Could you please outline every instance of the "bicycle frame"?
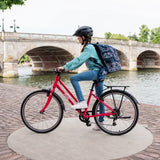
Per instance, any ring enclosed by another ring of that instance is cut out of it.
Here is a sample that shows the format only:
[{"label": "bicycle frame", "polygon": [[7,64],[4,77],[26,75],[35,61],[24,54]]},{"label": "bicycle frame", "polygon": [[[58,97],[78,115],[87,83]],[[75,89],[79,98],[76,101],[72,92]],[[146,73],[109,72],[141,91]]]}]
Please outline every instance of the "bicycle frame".
[{"label": "bicycle frame", "polygon": [[[60,91],[67,99],[71,104],[72,105],[74,105],[74,103],[68,95],[69,94],[73,99],[76,102],[78,102],[77,98],[73,95],[65,85],[60,79],[60,73],[57,74],[59,75],[57,75],[54,83],[49,95],[48,96],[47,102],[46,103],[42,110],[39,112],[43,113],[49,104],[52,98],[52,94],[54,93],[56,88],[58,88]],[[94,84],[93,82],[92,87],[89,94],[87,102],[87,106],[89,106],[92,95],[95,98],[106,107],[110,110],[112,111],[109,113],[104,113],[93,115],[87,115],[87,112],[88,108],[85,109],[83,116],[85,118],[95,117],[102,116],[108,116],[117,114],[113,109],[97,97],[93,92],[93,90],[95,83]],[[61,86],[66,90],[68,94],[65,93],[65,92],[61,87]],[[81,112],[78,108],[77,111],[80,115],[81,113]],[[58,83],[59,81],[60,85]]]}]

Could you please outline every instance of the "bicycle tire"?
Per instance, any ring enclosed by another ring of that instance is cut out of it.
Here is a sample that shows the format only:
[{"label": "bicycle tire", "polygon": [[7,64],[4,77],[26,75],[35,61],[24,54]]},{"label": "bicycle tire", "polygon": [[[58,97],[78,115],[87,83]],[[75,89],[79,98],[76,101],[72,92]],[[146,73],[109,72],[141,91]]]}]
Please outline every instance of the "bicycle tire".
[{"label": "bicycle tire", "polygon": [[55,129],[61,123],[63,116],[63,110],[64,106],[63,102],[59,96],[55,93],[53,93],[52,98],[50,103],[43,113],[40,113],[40,111],[44,106],[48,98],[49,92],[48,90],[37,90],[39,91],[35,91],[28,95],[24,100],[21,106],[21,117],[26,127],[33,131],[37,133],[46,133],[51,131]]},{"label": "bicycle tire", "polygon": [[[104,93],[100,96],[101,101],[102,100],[108,105],[115,111],[118,113],[117,117],[115,116],[103,116],[104,120],[101,124],[100,119],[100,117],[94,117],[96,123],[101,130],[108,134],[113,135],[122,135],[127,133],[132,130],[135,126],[138,120],[139,114],[137,103],[134,97],[130,94],[128,92],[116,89],[115,90],[111,90]],[[95,102],[92,110],[92,114],[95,115],[100,113],[100,111],[99,107],[100,103],[97,99],[96,102]],[[106,106],[105,108],[105,113],[111,112]],[[120,107],[121,105],[121,109]]]}]

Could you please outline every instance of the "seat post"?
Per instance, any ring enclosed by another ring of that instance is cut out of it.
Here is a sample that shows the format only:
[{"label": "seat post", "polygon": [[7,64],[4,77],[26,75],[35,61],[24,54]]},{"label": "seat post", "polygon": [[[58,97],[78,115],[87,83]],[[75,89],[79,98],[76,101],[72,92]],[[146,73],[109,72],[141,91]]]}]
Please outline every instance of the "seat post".
[{"label": "seat post", "polygon": [[95,80],[93,80],[92,86],[90,90],[93,91],[94,91],[94,87],[98,82]]}]

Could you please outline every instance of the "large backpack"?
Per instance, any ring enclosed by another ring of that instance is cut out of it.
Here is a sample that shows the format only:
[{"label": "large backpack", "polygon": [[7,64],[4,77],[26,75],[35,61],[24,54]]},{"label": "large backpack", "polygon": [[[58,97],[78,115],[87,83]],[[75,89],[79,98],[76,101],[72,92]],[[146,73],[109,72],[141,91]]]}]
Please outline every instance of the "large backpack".
[{"label": "large backpack", "polygon": [[121,70],[121,62],[117,52],[116,49],[111,46],[105,44],[101,44],[98,42],[96,43],[92,43],[92,44],[95,48],[99,57],[99,58],[101,61],[103,65],[102,67],[99,63],[98,65],[97,61],[93,58],[91,58],[89,59],[95,63],[95,64],[99,66],[100,69],[99,72],[97,81],[103,81],[108,73],[109,73]]},{"label": "large backpack", "polygon": [[105,44],[101,44],[97,42],[98,43],[92,43],[92,46],[93,44],[101,61],[104,66],[105,68],[106,66],[106,71],[109,73],[121,70],[121,62],[117,52],[116,49],[111,46]]}]

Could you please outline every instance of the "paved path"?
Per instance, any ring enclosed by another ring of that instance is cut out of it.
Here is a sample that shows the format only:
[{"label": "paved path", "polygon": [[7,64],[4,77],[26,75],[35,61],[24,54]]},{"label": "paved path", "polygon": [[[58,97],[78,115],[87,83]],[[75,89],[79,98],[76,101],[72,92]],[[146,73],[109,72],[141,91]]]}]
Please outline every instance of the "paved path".
[{"label": "paved path", "polygon": [[[28,160],[27,158],[14,152],[8,147],[7,142],[8,136],[15,131],[23,126],[22,122],[20,118],[20,106],[22,101],[27,94],[34,90],[33,88],[3,84],[0,83],[0,160]],[[160,160],[160,106],[142,105],[140,105],[140,114],[139,123],[145,125],[152,133],[154,137],[153,143],[149,147],[142,151],[132,156],[119,159],[120,160]],[[67,111],[64,117],[68,117],[70,116]],[[71,111],[72,115],[75,116],[74,111],[73,112]],[[68,108],[69,110],[69,107],[65,107]]]},{"label": "paved path", "polygon": [[90,127],[85,127],[87,126],[78,119],[80,118],[63,118],[63,121],[57,129],[47,134],[37,134],[29,130],[25,126],[17,130],[10,135],[7,142],[9,147],[17,153],[25,156],[35,160],[99,160],[97,159],[104,160],[108,160],[125,157],[134,154],[143,150],[152,144],[153,140],[153,136],[150,131],[141,125],[137,124],[133,130],[127,134],[122,136],[111,136],[101,131],[93,131],[94,124]]}]

